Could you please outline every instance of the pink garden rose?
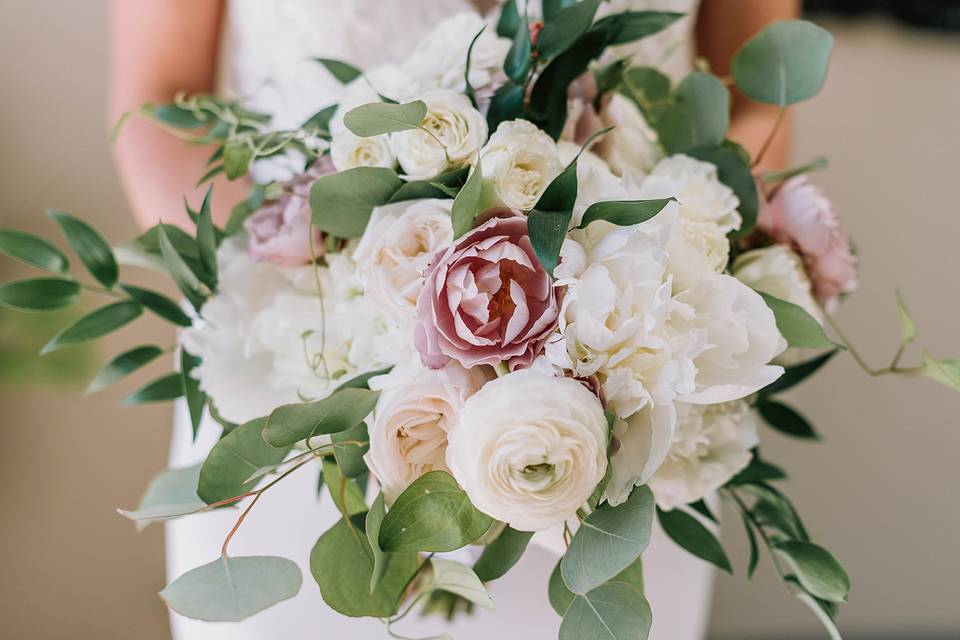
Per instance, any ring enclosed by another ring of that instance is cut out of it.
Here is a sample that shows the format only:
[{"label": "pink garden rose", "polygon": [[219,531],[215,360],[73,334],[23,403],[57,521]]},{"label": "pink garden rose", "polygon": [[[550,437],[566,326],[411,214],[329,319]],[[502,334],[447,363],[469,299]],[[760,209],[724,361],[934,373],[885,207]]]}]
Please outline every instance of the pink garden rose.
[{"label": "pink garden rose", "polygon": [[542,349],[547,337],[556,327],[559,314],[558,297],[550,278],[536,257],[528,236],[526,218],[506,212],[507,217],[491,217],[435,257],[425,271],[425,282],[417,301],[416,345],[424,365],[438,369],[454,358],[467,368],[482,364],[494,365],[506,360],[511,370],[529,366]]},{"label": "pink garden rose", "polygon": [[309,188],[317,178],[333,171],[332,163],[321,161],[316,167],[284,184],[284,194],[278,198],[266,202],[243,223],[249,237],[249,251],[252,258],[259,261],[268,260],[284,266],[297,266],[311,263],[310,241],[308,233],[312,233],[315,251],[323,253],[320,231],[311,225],[311,212],[309,204]]},{"label": "pink garden rose", "polygon": [[847,235],[840,226],[831,202],[819,188],[809,182],[805,176],[798,176],[785,182],[762,212],[757,225],[776,242],[791,245],[803,258],[817,300],[831,312],[835,310],[841,294],[853,291],[857,286],[856,264]]}]

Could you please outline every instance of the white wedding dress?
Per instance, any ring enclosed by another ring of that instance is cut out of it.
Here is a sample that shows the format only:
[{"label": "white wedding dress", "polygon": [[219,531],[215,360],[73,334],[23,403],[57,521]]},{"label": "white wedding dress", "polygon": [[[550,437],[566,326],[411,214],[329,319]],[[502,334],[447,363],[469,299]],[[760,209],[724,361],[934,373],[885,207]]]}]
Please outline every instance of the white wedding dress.
[{"label": "white wedding dress", "polygon": [[[230,0],[223,35],[222,83],[226,89],[248,100],[252,108],[273,114],[276,126],[296,126],[319,109],[337,101],[341,87],[312,57],[338,58],[362,68],[401,58],[440,18],[473,8],[467,0]],[[299,595],[240,623],[203,623],[170,613],[173,640],[265,640],[298,638],[376,640],[388,637],[381,621],[346,618],[327,608],[309,571],[309,553],[318,536],[340,517],[328,495],[316,497],[316,471],[307,467],[292,475],[263,496],[230,544],[233,555],[280,555],[297,561],[305,580]],[[495,636],[544,640],[556,638],[560,619],[547,603],[547,581],[559,554],[559,542],[549,535],[539,535],[512,573],[488,585],[497,609],[459,617],[453,623],[412,615],[394,627],[398,634],[421,638],[447,630],[458,640],[486,639]],[[645,587],[653,610],[652,640],[702,640],[708,615],[712,576],[709,565],[687,554],[656,529],[650,548],[644,554]],[[217,557],[223,539],[236,520],[237,511],[225,509],[171,522],[166,525],[166,566],[169,580]],[[662,34],[638,44],[636,62],[656,66],[677,77],[691,67],[689,39],[693,21],[687,18]],[[202,462],[221,431],[212,420],[203,423],[196,443],[192,442],[185,407],[178,405],[169,465],[178,468]],[[613,10],[654,8],[693,12],[697,0],[612,0]]]}]

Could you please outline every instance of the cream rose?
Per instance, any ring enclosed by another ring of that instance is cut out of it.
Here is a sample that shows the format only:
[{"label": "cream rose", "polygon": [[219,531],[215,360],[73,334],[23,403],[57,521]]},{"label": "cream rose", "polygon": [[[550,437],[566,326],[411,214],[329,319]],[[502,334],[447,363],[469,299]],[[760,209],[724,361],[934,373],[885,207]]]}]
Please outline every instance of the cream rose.
[{"label": "cream rose", "polygon": [[395,203],[376,208],[363,236],[354,253],[360,278],[366,297],[388,314],[402,326],[409,326],[416,317],[416,302],[422,286],[422,274],[435,254],[449,246],[453,238],[451,215],[452,200],[430,199]]},{"label": "cream rose", "polygon": [[599,399],[580,383],[570,378],[554,377],[530,370],[519,370],[488,383],[465,403],[458,424],[450,434],[446,460],[450,470],[479,510],[520,530],[541,531],[563,522],[581,507],[607,471],[607,423]]},{"label": "cream rose", "polygon": [[360,137],[345,129],[333,131],[330,149],[331,159],[338,172],[361,166],[391,168],[395,167],[396,159],[390,144],[389,136],[381,135],[370,137]]},{"label": "cream rose", "polygon": [[721,487],[750,462],[752,449],[758,444],[758,417],[746,401],[741,401],[705,406],[677,404],[678,417],[676,430],[664,462],[648,482],[659,507],[667,510],[697,501]]},{"label": "cream rose", "polygon": [[563,170],[557,145],[548,135],[526,120],[515,120],[501,123],[481,152],[484,187],[483,202],[488,206],[502,205],[517,211],[528,211],[532,209],[550,182]]},{"label": "cream rose", "polygon": [[391,135],[391,145],[403,171],[410,179],[426,179],[434,177],[447,170],[463,166],[475,158],[477,151],[487,140],[488,130],[486,120],[464,95],[448,89],[435,89],[419,96],[427,105],[427,112],[421,122],[421,128],[402,131]]},{"label": "cream rose", "polygon": [[437,470],[447,470],[446,457],[448,434],[457,424],[465,401],[481,387],[493,374],[489,368],[481,367],[467,370],[454,362],[442,369],[430,370],[414,364],[395,369],[389,374],[373,378],[370,383],[371,388],[381,391],[369,430],[370,449],[364,457],[368,466],[379,482],[389,504],[411,483],[426,472]]}]

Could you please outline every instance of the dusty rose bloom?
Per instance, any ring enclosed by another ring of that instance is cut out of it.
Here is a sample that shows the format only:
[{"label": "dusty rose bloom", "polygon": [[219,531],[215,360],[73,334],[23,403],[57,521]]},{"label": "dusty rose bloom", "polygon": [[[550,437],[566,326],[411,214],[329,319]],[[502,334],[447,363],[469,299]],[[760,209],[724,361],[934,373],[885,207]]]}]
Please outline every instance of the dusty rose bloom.
[{"label": "dusty rose bloom", "polygon": [[296,266],[311,263],[309,232],[313,234],[314,248],[319,255],[323,250],[320,232],[310,224],[311,214],[309,203],[309,188],[318,177],[332,173],[333,167],[326,157],[307,173],[296,177],[285,184],[284,196],[266,202],[243,223],[249,237],[249,252],[252,258],[259,261],[267,260],[286,266]]},{"label": "dusty rose bloom", "polygon": [[840,295],[855,290],[857,286],[856,262],[852,253],[848,237],[840,226],[831,202],[819,188],[809,182],[805,176],[798,176],[784,183],[773,198],[761,212],[757,226],[776,242],[791,245],[803,258],[817,300],[832,313],[838,304]]},{"label": "dusty rose bloom", "polygon": [[537,259],[527,234],[526,218],[510,214],[506,217],[492,217],[436,256],[425,271],[425,282],[417,302],[416,345],[425,366],[438,369],[454,358],[467,368],[482,364],[494,365],[506,360],[511,370],[528,366],[541,351],[548,336],[556,326],[559,313],[558,297],[549,276]]}]

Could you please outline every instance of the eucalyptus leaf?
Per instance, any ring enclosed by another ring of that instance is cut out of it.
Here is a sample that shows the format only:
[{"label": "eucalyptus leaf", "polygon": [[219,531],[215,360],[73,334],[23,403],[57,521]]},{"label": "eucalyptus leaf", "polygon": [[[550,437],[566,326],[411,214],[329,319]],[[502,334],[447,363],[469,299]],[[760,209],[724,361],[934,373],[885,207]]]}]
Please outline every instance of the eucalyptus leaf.
[{"label": "eucalyptus leaf", "polygon": [[699,147],[713,148],[719,146],[724,139],[729,123],[729,94],[723,83],[717,77],[698,71],[693,71],[678,86],[675,93],[676,101],[673,106],[660,112],[655,124],[661,143],[669,153],[676,153]]},{"label": "eucalyptus leaf", "polygon": [[91,274],[102,284],[108,288],[114,287],[118,277],[118,267],[111,247],[96,230],[87,223],[80,219],[67,213],[55,210],[48,210],[47,215],[56,222],[72,247]]},{"label": "eucalyptus leaf", "polygon": [[37,278],[7,283],[0,286],[0,305],[21,311],[46,311],[58,309],[69,305],[76,301],[80,294],[80,285],[75,281],[62,278]]},{"label": "eucalyptus leaf", "polygon": [[[363,458],[364,454],[369,450],[367,425],[362,422],[357,425],[344,431],[332,435],[332,439],[334,454],[337,464],[345,477],[350,478],[357,478],[368,470]],[[354,444],[357,442],[364,443],[360,445]]]},{"label": "eucalyptus leaf", "polygon": [[481,581],[472,569],[458,562],[434,556],[430,561],[431,569],[428,589],[446,591],[457,595],[476,605],[490,610],[494,609],[493,601]]},{"label": "eucalyptus leaf", "polygon": [[164,402],[176,399],[183,395],[182,379],[179,373],[171,373],[151,382],[124,398],[121,402],[126,405],[135,405],[158,402]]},{"label": "eucalyptus leaf", "polygon": [[55,273],[66,273],[69,269],[69,261],[62,251],[46,240],[36,235],[20,231],[3,229],[0,233],[0,253],[4,254],[31,266]]},{"label": "eucalyptus leaf", "polygon": [[364,495],[355,481],[344,477],[339,466],[335,461],[325,458],[322,463],[324,480],[334,504],[344,517],[352,516],[364,513],[368,510],[365,502]]},{"label": "eucalyptus leaf", "polygon": [[453,202],[451,214],[455,240],[472,229],[477,215],[482,192],[483,182],[481,160],[478,152],[477,162],[464,185]]},{"label": "eucalyptus leaf", "polygon": [[374,593],[379,582],[385,573],[390,557],[380,549],[379,542],[380,529],[386,513],[384,496],[380,492],[373,502],[365,518],[365,533],[372,552],[373,564],[370,581],[370,594]]},{"label": "eucalyptus leaf", "polygon": [[733,572],[732,567],[728,558],[716,536],[712,533],[694,517],[678,508],[667,511],[657,508],[658,520],[665,533],[677,544],[694,555],[708,562],[729,573]]},{"label": "eucalyptus leaf", "polygon": [[321,64],[342,84],[348,84],[361,76],[362,72],[354,66],[345,62],[338,60],[326,58],[314,58],[315,61]]},{"label": "eucalyptus leaf", "polygon": [[817,94],[824,83],[833,42],[832,36],[824,29],[807,21],[794,20],[790,21],[775,21],[745,43],[732,59],[732,76],[739,90],[748,97],[756,101],[784,107],[809,98]]},{"label": "eucalyptus leaf", "polygon": [[658,107],[665,103],[671,103],[671,79],[652,67],[631,67],[624,72],[621,93],[632,100],[649,120],[653,120]]},{"label": "eucalyptus leaf", "polygon": [[167,469],[154,476],[135,510],[117,510],[121,515],[135,522],[137,530],[141,530],[150,524],[195,513],[207,506],[197,495],[197,487],[200,469],[200,464],[189,467],[177,469]]},{"label": "eucalyptus leaf", "polygon": [[266,442],[277,447],[291,446],[297,442],[313,436],[342,432],[361,423],[373,409],[380,393],[366,389],[350,387],[337,391],[326,398],[317,402],[292,404],[279,407],[270,414],[263,432],[263,437]]},{"label": "eucalyptus leaf", "polygon": [[647,640],[652,618],[649,604],[643,594],[634,587],[624,582],[611,582],[599,586],[583,595],[576,595],[564,615],[559,634],[560,640]]},{"label": "eucalyptus leaf", "polygon": [[117,356],[104,366],[94,377],[85,391],[87,395],[95,393],[103,389],[144,366],[164,353],[162,349],[153,345],[136,347]]},{"label": "eucalyptus leaf", "polygon": [[785,404],[772,400],[766,399],[757,404],[758,411],[763,419],[768,425],[781,432],[799,438],[806,439],[819,440],[819,436],[805,418],[795,410]]},{"label": "eucalyptus leaf", "polygon": [[575,43],[591,26],[595,15],[599,7],[601,0],[582,0],[558,9],[552,17],[547,18],[537,40],[537,52],[542,58],[551,59],[562,53]]},{"label": "eucalyptus leaf", "polygon": [[142,314],[143,308],[139,303],[131,301],[122,301],[105,306],[79,319],[48,342],[41,350],[41,354],[49,353],[57,350],[91,341],[110,333],[130,323]]},{"label": "eucalyptus leaf", "polygon": [[484,582],[495,580],[506,574],[521,558],[534,532],[519,531],[507,526],[493,541],[485,546],[473,569],[479,578]]},{"label": "eucalyptus leaf", "polygon": [[365,104],[348,111],[344,116],[344,125],[355,135],[363,137],[370,137],[395,132],[419,128],[427,112],[427,106],[421,99],[412,102],[400,104],[393,104],[381,102]]},{"label": "eucalyptus leaf", "polygon": [[478,511],[450,474],[442,471],[433,471],[425,474],[413,482],[396,500],[384,519],[380,534],[380,547],[386,551],[395,552],[426,551],[442,552],[456,550],[474,541],[484,534],[492,523],[492,518]]},{"label": "eucalyptus leaf", "polygon": [[787,540],[774,543],[772,549],[793,568],[800,583],[812,596],[831,602],[846,602],[850,586],[849,578],[840,564],[829,551],[813,543],[799,540]]},{"label": "eucalyptus leaf", "polygon": [[619,226],[629,226],[642,223],[656,216],[670,202],[676,198],[661,199],[628,201],[603,201],[594,203],[588,207],[578,228],[584,228],[591,223],[597,220],[604,220]]},{"label": "eucalyptus leaf", "polygon": [[273,556],[253,556],[233,557],[221,556],[212,562],[188,571],[161,591],[160,595],[170,608],[186,617],[210,622],[241,621],[277,603],[295,596],[299,591],[302,584],[302,576],[296,563],[284,558]]},{"label": "eucalyptus leaf", "polygon": [[369,389],[369,382],[371,378],[389,373],[393,369],[393,365],[376,370],[368,372],[355,376],[340,384],[334,391],[335,393],[344,389],[351,388]]},{"label": "eucalyptus leaf", "polygon": [[582,521],[561,562],[561,571],[565,583],[575,593],[584,594],[604,583],[634,562],[648,545],[654,513],[654,502],[652,493],[646,485],[634,489],[626,502],[615,507],[605,502]]},{"label": "eucalyptus leaf", "polygon": [[899,291],[896,291],[896,297],[899,321],[901,332],[901,344],[905,345],[914,341],[918,334],[917,328],[910,315]]},{"label": "eucalyptus leaf", "polygon": [[551,606],[559,616],[563,617],[570,605],[574,601],[575,596],[564,583],[561,572],[561,558],[556,564],[549,578],[548,589],[548,598]]},{"label": "eucalyptus leaf", "polygon": [[312,185],[309,198],[314,225],[320,230],[341,238],[353,238],[360,237],[365,229],[374,208],[387,203],[403,183],[393,170],[375,167],[358,167],[319,178]]},{"label": "eucalyptus leaf", "polygon": [[370,586],[374,569],[374,555],[366,536],[361,529],[363,521],[358,515],[350,522],[342,519],[319,538],[311,553],[310,567],[325,603],[341,614],[353,617],[375,617],[386,618],[396,613],[407,585],[417,571],[418,562],[416,553],[392,554],[385,571],[372,592]]},{"label": "eucalyptus leaf", "polygon": [[194,308],[198,310],[202,307],[206,297],[201,283],[194,271],[187,264],[172,243],[163,224],[159,225],[157,234],[160,251],[167,269],[175,283]]},{"label": "eucalyptus leaf", "polygon": [[790,347],[821,348],[843,348],[831,341],[825,334],[822,326],[807,312],[797,305],[762,292],[758,292],[775,316],[777,327]]},{"label": "eucalyptus leaf", "polygon": [[[327,137],[329,136],[330,124],[331,120],[338,110],[338,104],[332,104],[320,110],[303,123],[302,128],[308,131],[312,131],[320,135]],[[228,234],[230,230],[228,225]]]},{"label": "eucalyptus leaf", "polygon": [[161,123],[168,126],[179,129],[191,129],[203,127],[209,124],[209,120],[203,118],[193,111],[179,106],[175,104],[167,104],[155,105],[147,103],[141,110],[142,115],[152,118]]},{"label": "eucalyptus leaf", "polygon": [[276,448],[266,443],[261,437],[266,418],[258,418],[241,425],[222,438],[214,445],[203,464],[199,478],[198,495],[205,503],[210,504],[236,497],[254,489],[256,485],[256,479],[250,481],[251,475],[263,467],[280,463],[286,456],[289,451],[289,447]]}]

